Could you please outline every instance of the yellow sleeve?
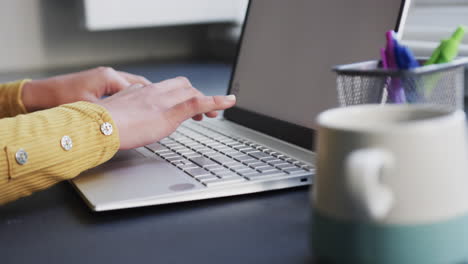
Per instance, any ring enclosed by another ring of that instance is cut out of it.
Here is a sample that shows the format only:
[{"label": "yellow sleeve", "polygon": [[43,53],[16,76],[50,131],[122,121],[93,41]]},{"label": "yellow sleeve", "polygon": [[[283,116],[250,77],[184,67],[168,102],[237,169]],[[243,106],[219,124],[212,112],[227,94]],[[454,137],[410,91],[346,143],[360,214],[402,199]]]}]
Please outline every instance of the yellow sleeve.
[{"label": "yellow sleeve", "polygon": [[[60,181],[73,178],[83,171],[96,166],[110,159],[118,150],[120,143],[117,129],[107,110],[99,105],[86,102],[77,102],[46,110],[9,118],[0,119],[0,205],[46,188]],[[65,136],[69,136],[72,144],[68,141],[61,141]],[[25,159],[26,163],[20,165]]]},{"label": "yellow sleeve", "polygon": [[30,80],[27,79],[3,84],[0,84],[0,118],[9,117],[13,117],[19,114],[23,114],[27,113],[27,112],[22,102],[22,89],[24,84]]}]

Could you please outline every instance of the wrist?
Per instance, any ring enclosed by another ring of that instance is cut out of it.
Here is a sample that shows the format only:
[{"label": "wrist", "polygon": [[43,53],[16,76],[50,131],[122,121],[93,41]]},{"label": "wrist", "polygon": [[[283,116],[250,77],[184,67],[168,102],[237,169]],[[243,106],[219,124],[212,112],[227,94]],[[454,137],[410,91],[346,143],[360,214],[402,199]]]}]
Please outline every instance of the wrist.
[{"label": "wrist", "polygon": [[24,83],[22,90],[22,101],[24,106],[28,112],[34,112],[32,111],[42,110],[53,107],[53,105],[51,102],[53,99],[53,93],[49,92],[50,88],[44,85],[43,86],[43,81],[37,80],[32,80]]}]

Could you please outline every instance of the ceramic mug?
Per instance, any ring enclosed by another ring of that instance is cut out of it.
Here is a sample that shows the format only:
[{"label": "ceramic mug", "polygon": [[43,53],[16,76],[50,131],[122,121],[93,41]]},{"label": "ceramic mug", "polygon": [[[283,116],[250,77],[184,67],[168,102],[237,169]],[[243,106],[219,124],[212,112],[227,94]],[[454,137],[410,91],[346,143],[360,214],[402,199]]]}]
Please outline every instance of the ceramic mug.
[{"label": "ceramic mug", "polygon": [[319,129],[317,139],[317,173],[311,194],[311,201],[313,205],[312,243],[314,258],[324,263],[394,263],[455,264],[468,263],[468,161],[465,116],[464,112],[422,105],[360,105],[329,110],[320,114],[318,118]]}]

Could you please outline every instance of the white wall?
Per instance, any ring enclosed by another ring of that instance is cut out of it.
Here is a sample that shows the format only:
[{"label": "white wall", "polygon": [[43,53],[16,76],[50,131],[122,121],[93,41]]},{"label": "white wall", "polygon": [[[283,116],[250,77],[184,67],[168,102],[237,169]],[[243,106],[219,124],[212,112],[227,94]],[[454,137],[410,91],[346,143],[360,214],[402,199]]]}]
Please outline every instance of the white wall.
[{"label": "white wall", "polygon": [[143,0],[83,0],[85,9],[85,19],[86,27],[91,30],[103,30],[110,29],[144,27],[167,25],[180,25],[218,22],[235,23],[242,24],[248,2],[248,0]]},{"label": "white wall", "polygon": [[118,62],[122,61],[185,56],[191,55],[200,29],[191,27],[152,28],[128,30],[93,32],[87,31],[83,25],[82,0],[1,0],[0,8],[0,72],[24,71],[28,70],[54,68],[69,66]]}]

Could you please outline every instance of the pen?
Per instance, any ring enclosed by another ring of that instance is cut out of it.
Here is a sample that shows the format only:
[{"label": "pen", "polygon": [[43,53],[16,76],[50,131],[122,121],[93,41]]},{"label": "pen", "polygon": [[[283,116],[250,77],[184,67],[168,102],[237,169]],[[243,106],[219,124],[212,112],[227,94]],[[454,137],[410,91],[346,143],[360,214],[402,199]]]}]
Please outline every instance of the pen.
[{"label": "pen", "polygon": [[456,30],[449,39],[443,40],[435,50],[431,56],[429,60],[428,59],[424,65],[446,63],[452,61],[456,57],[458,53],[459,46],[464,36],[465,32],[465,26],[458,26]]},{"label": "pen", "polygon": [[[438,47],[434,51],[431,56],[424,64],[425,65],[438,64],[451,62],[457,55],[460,42],[461,42],[464,36],[465,30],[465,26],[458,26],[456,30],[449,39],[442,40]],[[433,76],[429,76],[428,78],[424,80],[425,93],[425,97],[430,96],[437,83],[439,79],[438,74],[434,74]]]},{"label": "pen", "polygon": [[417,61],[409,48],[405,46],[401,45],[397,42],[396,41],[395,50],[395,58],[399,69],[408,69],[415,68],[420,66],[418,61]]},{"label": "pen", "polygon": [[[403,70],[407,70],[413,68],[420,67],[419,62],[415,58],[411,51],[408,47],[401,45],[396,41],[395,44],[395,58],[399,69]],[[402,90],[404,91],[405,99],[409,102],[414,102],[418,101],[418,94],[417,87],[418,89],[419,78],[409,75],[401,80],[402,86]]]},{"label": "pen", "polygon": [[[395,53],[396,40],[394,30],[386,31],[386,38],[385,57],[388,70],[389,69],[398,69],[398,66],[396,62]],[[390,80],[388,87],[388,97],[391,102],[396,103],[401,103],[406,101],[405,97],[404,92],[401,86],[401,80],[394,78]]]}]

